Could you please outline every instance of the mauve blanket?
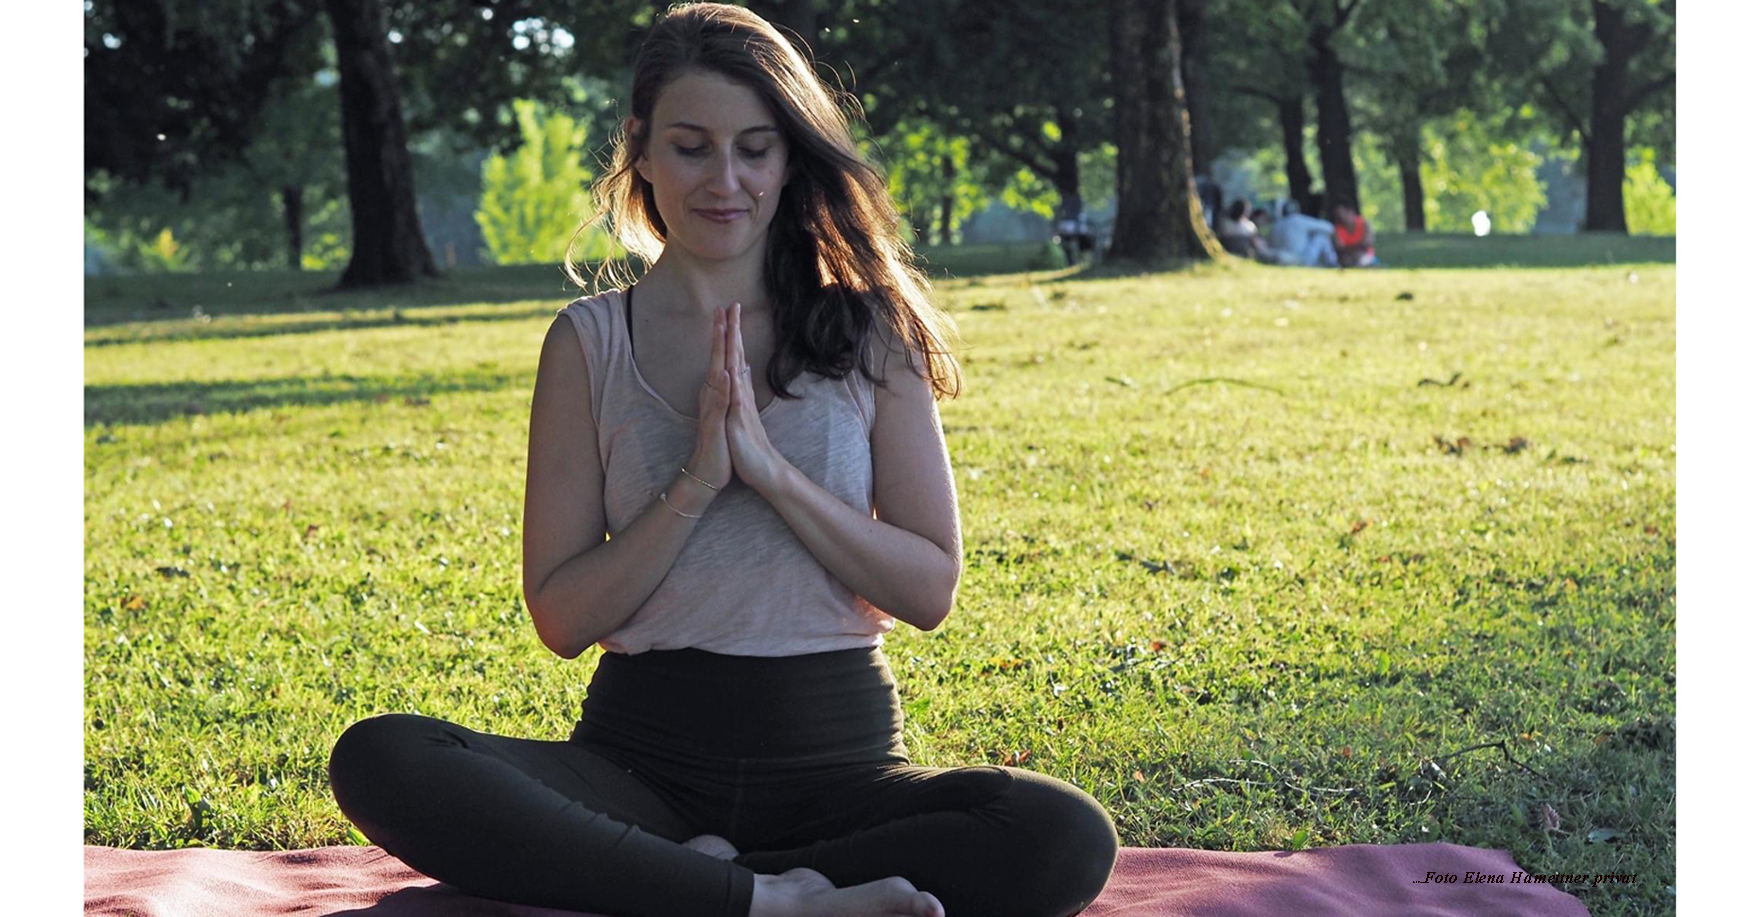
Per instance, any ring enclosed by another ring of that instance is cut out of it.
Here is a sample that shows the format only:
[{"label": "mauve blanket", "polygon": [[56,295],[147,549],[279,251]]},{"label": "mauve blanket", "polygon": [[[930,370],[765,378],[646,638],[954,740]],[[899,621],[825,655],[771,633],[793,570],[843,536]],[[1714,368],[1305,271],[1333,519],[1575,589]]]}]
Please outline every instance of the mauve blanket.
[{"label": "mauve blanket", "polygon": [[[1082,913],[1086,917],[1314,917],[1589,917],[1580,901],[1552,885],[1509,882],[1520,870],[1507,852],[1443,844],[1357,845],[1288,852],[1239,853],[1182,849],[1121,848],[1112,878],[1100,898]],[[507,904],[465,895],[416,872],[377,847],[346,846],[272,852],[200,849],[143,851],[87,846],[84,851],[86,916],[143,917],[575,917],[575,912]],[[1503,877],[1502,883],[1464,881],[1469,873]],[[1455,876],[1451,883],[1423,882],[1432,873]]]}]

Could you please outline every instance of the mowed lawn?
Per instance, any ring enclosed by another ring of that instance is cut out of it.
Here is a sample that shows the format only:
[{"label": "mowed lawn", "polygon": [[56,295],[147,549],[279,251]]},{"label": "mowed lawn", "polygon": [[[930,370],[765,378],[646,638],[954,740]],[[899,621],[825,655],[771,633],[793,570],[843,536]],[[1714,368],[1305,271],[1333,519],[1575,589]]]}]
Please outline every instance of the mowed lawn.
[{"label": "mowed lawn", "polygon": [[[1237,849],[1437,841],[1506,848],[1533,873],[1635,873],[1636,884],[1572,889],[1596,916],[1666,913],[1674,905],[1675,553],[1674,280],[1670,241],[1613,239],[1603,266],[1312,271],[1224,265],[1151,275],[991,274],[940,280],[939,295],[962,329],[965,394],[940,406],[960,493],[967,566],[953,615],[933,634],[899,626],[886,643],[906,703],[906,740],[918,764],[1013,764],[1073,781],[1109,808],[1127,845]],[[519,550],[527,416],[540,340],[568,293],[554,269],[475,269],[405,292],[352,296],[322,293],[332,276],[256,275],[87,280],[85,369],[85,841],[96,845],[278,848],[359,842],[327,793],[326,754],[347,724],[378,712],[418,711],[493,732],[562,739],[574,724],[598,650],[566,662],[542,648],[520,599]],[[1461,239],[1443,239],[1419,264],[1479,261]]]}]

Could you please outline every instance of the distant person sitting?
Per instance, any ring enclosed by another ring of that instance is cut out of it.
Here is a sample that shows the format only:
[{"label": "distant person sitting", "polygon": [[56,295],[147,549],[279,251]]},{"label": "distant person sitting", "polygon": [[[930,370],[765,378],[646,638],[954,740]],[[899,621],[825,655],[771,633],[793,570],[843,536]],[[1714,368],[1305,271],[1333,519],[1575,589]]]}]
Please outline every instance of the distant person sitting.
[{"label": "distant person sitting", "polygon": [[1297,202],[1288,200],[1283,207],[1283,213],[1272,229],[1269,240],[1277,264],[1291,266],[1334,267],[1339,265],[1333,242],[1335,226],[1330,222],[1317,218],[1320,205],[1320,196],[1311,194],[1308,201],[1310,213],[1300,212]]},{"label": "distant person sitting", "polygon": [[1269,231],[1272,225],[1272,213],[1265,207],[1255,209],[1251,217],[1255,230],[1251,244],[1254,259],[1261,263],[1279,264],[1278,254],[1269,243]]},{"label": "distant person sitting", "polygon": [[1335,202],[1332,213],[1335,226],[1335,247],[1339,265],[1343,267],[1371,267],[1377,264],[1373,229],[1359,213],[1355,204],[1350,198],[1340,198]]},{"label": "distant person sitting", "polygon": [[1229,253],[1244,257],[1253,257],[1253,245],[1257,232],[1255,224],[1250,220],[1250,205],[1246,199],[1240,198],[1234,200],[1219,218],[1215,226],[1215,235]]}]

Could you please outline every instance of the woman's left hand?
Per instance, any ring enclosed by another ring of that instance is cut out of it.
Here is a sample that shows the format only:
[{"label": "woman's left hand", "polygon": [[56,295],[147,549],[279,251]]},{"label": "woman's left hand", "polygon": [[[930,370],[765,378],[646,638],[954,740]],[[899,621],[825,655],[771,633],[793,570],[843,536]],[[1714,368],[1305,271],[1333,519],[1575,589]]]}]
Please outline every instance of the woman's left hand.
[{"label": "woman's left hand", "polygon": [[732,389],[726,427],[726,434],[734,474],[757,492],[768,497],[788,464],[786,460],[770,443],[758,412],[755,389],[745,355],[741,330],[741,306],[736,302],[729,310],[726,332],[730,374]]}]

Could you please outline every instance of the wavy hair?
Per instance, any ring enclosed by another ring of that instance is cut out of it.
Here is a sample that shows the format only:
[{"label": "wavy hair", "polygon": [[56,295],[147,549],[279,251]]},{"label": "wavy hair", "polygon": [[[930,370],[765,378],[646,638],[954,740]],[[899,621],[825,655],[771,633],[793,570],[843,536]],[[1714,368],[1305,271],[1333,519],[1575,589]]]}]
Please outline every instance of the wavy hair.
[{"label": "wavy hair", "polygon": [[[826,88],[807,58],[766,20],[743,8],[719,3],[688,3],[672,7],[652,29],[636,57],[630,103],[636,134],[623,125],[614,136],[611,165],[592,186],[596,212],[576,233],[600,222],[630,254],[651,265],[664,249],[667,229],[657,210],[653,187],[633,168],[648,146],[653,109],[660,91],[688,70],[712,72],[755,91],[772,113],[787,142],[791,175],[769,226],[764,269],[771,292],[776,344],[766,378],[778,397],[794,397],[786,386],[803,370],[840,380],[856,369],[876,384],[886,385],[869,363],[876,320],[902,340],[908,366],[929,382],[937,398],[958,396],[962,382],[960,368],[945,339],[957,332],[952,319],[930,301],[931,287],[902,236],[883,173],[859,153],[849,119],[861,115],[853,96]],[[595,283],[625,283],[623,265],[607,260],[596,270]],[[565,271],[580,286],[586,286],[567,252]]]}]

